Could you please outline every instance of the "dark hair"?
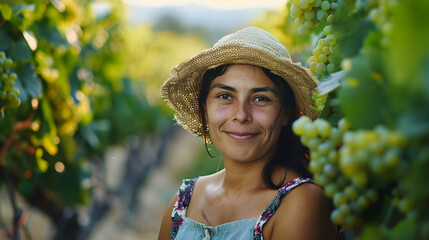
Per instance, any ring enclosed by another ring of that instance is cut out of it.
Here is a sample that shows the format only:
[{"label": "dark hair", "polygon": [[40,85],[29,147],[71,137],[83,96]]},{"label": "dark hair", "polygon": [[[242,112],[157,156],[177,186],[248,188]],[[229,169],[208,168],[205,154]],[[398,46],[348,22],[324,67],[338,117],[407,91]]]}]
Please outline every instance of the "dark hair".
[{"label": "dark hair", "polygon": [[[302,177],[312,177],[312,175],[308,168],[309,158],[309,150],[301,144],[299,137],[292,132],[292,123],[300,116],[292,89],[283,78],[273,73],[269,70],[265,68],[261,68],[268,78],[276,85],[280,92],[282,109],[288,118],[288,124],[282,127],[278,142],[276,153],[266,164],[262,172],[262,179],[267,186],[272,189],[277,189],[281,187],[285,184],[286,172],[281,182],[277,184],[273,182],[272,175],[276,167],[283,167],[292,169]],[[205,106],[211,82],[217,77],[223,75],[230,65],[223,65],[206,71],[202,77],[199,99],[200,119],[202,123],[202,136],[205,142],[206,149],[210,156],[213,157],[210,153],[207,147],[207,142],[208,136],[207,125],[205,115]]]}]

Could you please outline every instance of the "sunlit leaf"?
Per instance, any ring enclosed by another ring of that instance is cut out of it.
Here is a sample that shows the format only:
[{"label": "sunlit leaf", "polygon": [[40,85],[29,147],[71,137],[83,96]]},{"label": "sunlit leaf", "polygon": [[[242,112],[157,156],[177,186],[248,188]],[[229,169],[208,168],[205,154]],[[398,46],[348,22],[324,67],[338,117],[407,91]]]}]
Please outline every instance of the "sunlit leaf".
[{"label": "sunlit leaf", "polygon": [[12,15],[12,8],[9,6],[5,4],[0,4],[0,12],[4,20],[10,20]]}]

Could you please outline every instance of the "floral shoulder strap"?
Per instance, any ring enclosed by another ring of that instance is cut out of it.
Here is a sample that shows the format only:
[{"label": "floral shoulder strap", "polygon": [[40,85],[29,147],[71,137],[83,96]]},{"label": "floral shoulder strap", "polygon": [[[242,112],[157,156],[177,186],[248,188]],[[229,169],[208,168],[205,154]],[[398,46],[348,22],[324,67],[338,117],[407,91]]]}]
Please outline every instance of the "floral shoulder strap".
[{"label": "floral shoulder strap", "polygon": [[258,219],[254,229],[253,235],[254,240],[261,240],[263,239],[262,232],[263,225],[268,221],[278,208],[280,204],[281,198],[288,194],[291,191],[296,187],[304,183],[311,182],[312,182],[311,178],[296,178],[287,183],[284,187],[280,188],[277,195],[270,203]]},{"label": "floral shoulder strap", "polygon": [[198,177],[197,178],[189,179],[184,179],[181,185],[177,194],[178,199],[177,200],[174,206],[171,217],[173,222],[173,226],[171,232],[171,240],[175,239],[176,236],[183,221],[186,214],[186,211],[190,201],[192,194],[195,182],[197,181]]}]

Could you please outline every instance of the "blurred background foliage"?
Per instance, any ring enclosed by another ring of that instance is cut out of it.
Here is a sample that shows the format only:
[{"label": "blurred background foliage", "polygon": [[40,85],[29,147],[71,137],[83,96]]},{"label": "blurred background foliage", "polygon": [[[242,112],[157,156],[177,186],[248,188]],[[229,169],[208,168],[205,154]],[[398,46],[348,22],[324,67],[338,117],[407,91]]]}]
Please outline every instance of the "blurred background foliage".
[{"label": "blurred background foliage", "polygon": [[[4,220],[0,211],[0,238],[20,239],[20,234],[31,240],[33,233],[27,229],[30,209],[36,209],[49,218],[53,231],[46,236],[53,239],[87,239],[93,236],[96,228],[119,203],[124,206],[123,225],[139,228],[154,219],[151,215],[148,222],[135,221],[138,202],[142,189],[171,178],[176,181],[160,187],[161,200],[149,195],[144,195],[164,207],[177,189],[179,179],[212,173],[223,168],[222,155],[210,144],[207,149],[215,158],[211,159],[202,142],[177,138],[179,131],[172,118],[173,112],[159,99],[159,87],[169,75],[169,69],[213,44],[210,36],[205,29],[185,27],[173,17],[166,16],[152,26],[126,22],[126,6],[119,0],[99,1],[79,0],[1,0],[0,5],[0,187],[12,217]],[[355,150],[369,153],[364,165],[353,157],[342,167],[336,155],[336,176],[325,183],[349,178],[347,183],[361,190],[363,195],[368,189],[377,191],[379,198],[359,213],[355,212],[352,201],[344,201],[348,207],[335,206],[347,212],[335,219],[346,227],[355,229],[362,239],[427,239],[429,226],[427,201],[429,194],[424,184],[429,163],[428,144],[429,129],[427,108],[429,92],[428,75],[429,31],[422,30],[421,24],[429,21],[427,13],[429,7],[426,1],[354,0],[350,1],[331,0],[323,1],[336,8],[328,11],[333,17],[319,21],[308,9],[307,18],[312,18],[302,32],[310,25],[307,34],[300,35],[299,27],[306,22],[297,10],[297,5],[317,11],[321,8],[300,4],[303,0],[293,0],[277,10],[268,10],[247,24],[268,30],[287,47],[293,60],[311,68],[319,45],[329,40],[334,46],[329,62],[335,65],[328,74],[326,65],[314,73],[320,81],[319,94],[314,96],[321,117],[334,127],[341,128],[341,118],[349,124],[343,136],[364,133],[374,137],[380,127],[388,132],[397,132],[406,144],[396,151],[400,160],[396,170],[389,168],[381,169],[382,175],[373,171],[372,150],[363,143]],[[159,172],[164,162],[169,160],[173,173]],[[351,142],[341,142],[334,151],[339,152]],[[96,11],[95,6],[101,2],[107,7],[104,11]],[[354,175],[371,180],[356,183]],[[338,185],[331,194],[344,195]],[[194,162],[176,160],[181,157],[185,159],[196,158]],[[317,162],[315,155],[318,150],[312,151],[312,161]],[[316,182],[323,186],[321,172]],[[168,150],[173,146],[177,147],[170,155]],[[123,171],[119,177],[111,172]],[[114,174],[115,184],[110,180]],[[157,222],[149,226],[158,226]]]}]

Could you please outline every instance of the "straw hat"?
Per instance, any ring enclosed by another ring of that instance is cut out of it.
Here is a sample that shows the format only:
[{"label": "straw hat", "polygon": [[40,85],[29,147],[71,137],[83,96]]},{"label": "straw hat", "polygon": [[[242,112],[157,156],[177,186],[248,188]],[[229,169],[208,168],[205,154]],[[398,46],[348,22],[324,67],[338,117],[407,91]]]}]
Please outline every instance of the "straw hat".
[{"label": "straw hat", "polygon": [[241,30],[223,37],[211,48],[203,51],[191,58],[181,63],[176,67],[171,69],[170,78],[166,80],[161,89],[161,97],[165,99],[170,107],[176,111],[175,118],[177,122],[184,128],[200,136],[202,135],[202,123],[200,119],[198,100],[200,89],[202,75],[208,70],[226,64],[250,64],[266,68],[275,74],[281,76],[290,86],[294,93],[299,111],[313,119],[317,118],[318,112],[309,107],[315,104],[311,97],[314,89],[318,82],[317,80],[308,69],[304,68],[297,63],[293,63],[286,48],[275,38],[269,33],[261,29],[254,27],[248,27]]}]

